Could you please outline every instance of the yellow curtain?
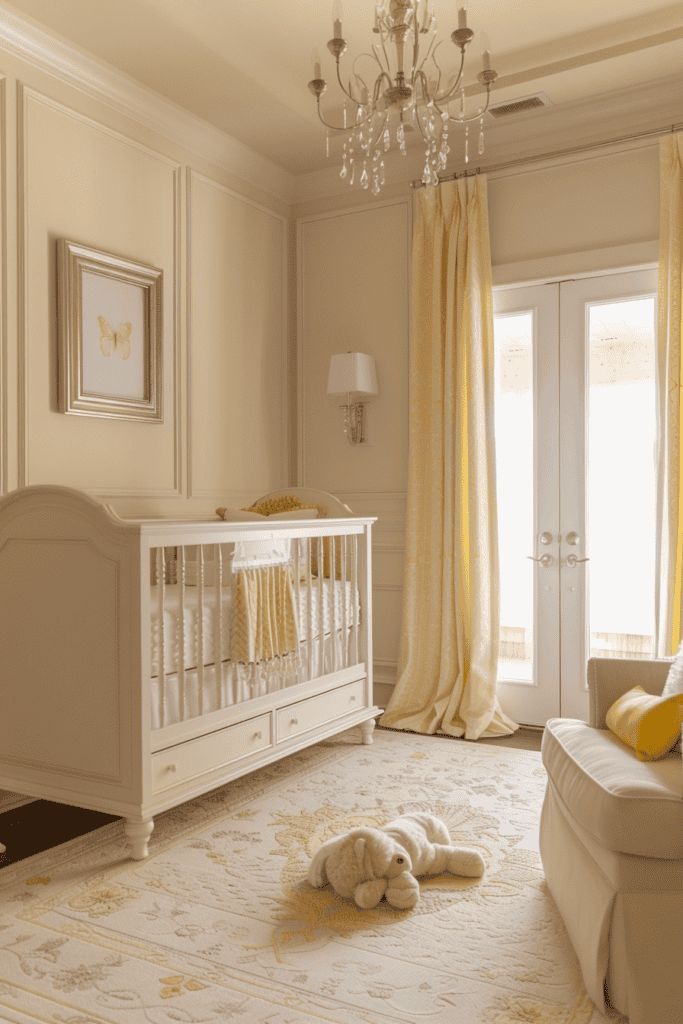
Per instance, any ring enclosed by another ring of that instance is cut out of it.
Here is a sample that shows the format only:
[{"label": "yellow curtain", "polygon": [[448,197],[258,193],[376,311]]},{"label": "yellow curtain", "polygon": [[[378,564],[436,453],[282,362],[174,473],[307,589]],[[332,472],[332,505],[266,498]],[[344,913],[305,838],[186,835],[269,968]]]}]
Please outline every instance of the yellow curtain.
[{"label": "yellow curtain", "polygon": [[657,598],[658,650],[660,655],[669,655],[677,649],[683,637],[683,452],[681,446],[681,425],[683,421],[683,391],[681,387],[683,271],[682,249],[683,237],[683,133],[664,137],[660,144],[660,252],[658,306],[658,391],[659,413],[658,480],[658,592]]},{"label": "yellow curtain", "polygon": [[473,739],[510,734],[517,726],[501,711],[496,694],[499,617],[498,602],[498,556],[493,415],[493,323],[491,270],[486,178],[479,175],[419,190],[414,194],[409,420],[410,446],[402,637],[398,681],[381,725],[425,733],[441,733]]}]

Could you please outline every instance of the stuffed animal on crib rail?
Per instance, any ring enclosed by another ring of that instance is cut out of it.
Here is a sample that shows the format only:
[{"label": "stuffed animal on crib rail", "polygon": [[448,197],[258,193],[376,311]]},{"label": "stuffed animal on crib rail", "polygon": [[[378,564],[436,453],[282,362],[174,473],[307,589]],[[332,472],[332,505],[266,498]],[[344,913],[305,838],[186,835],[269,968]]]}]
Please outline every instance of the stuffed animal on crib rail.
[{"label": "stuffed animal on crib rail", "polygon": [[441,820],[427,813],[409,813],[380,828],[362,827],[328,840],[316,853],[309,867],[308,882],[319,889],[329,882],[337,895],[353,899],[360,908],[369,909],[378,905],[383,896],[396,909],[412,909],[419,901],[419,887],[416,876],[449,873],[469,877],[481,877],[485,867],[482,856],[476,850],[452,845],[447,827]]}]

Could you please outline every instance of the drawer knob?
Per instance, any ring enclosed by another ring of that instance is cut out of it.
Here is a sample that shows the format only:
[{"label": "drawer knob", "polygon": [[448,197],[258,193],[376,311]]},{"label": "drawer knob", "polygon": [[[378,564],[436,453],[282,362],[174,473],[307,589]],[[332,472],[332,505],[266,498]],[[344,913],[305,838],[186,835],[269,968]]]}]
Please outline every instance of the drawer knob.
[{"label": "drawer knob", "polygon": [[356,695],[351,695],[349,699],[350,699],[350,702],[355,702],[357,698],[356,699]]},{"label": "drawer knob", "polygon": [[290,726],[293,726],[298,725],[298,720],[297,718],[293,718],[291,719],[290,720]]},{"label": "drawer knob", "polygon": [[259,730],[254,733],[253,738],[255,740],[260,740],[262,737],[262,732]]},{"label": "drawer knob", "polygon": [[171,763],[166,766],[166,772],[171,773],[175,773],[176,771],[176,764],[172,763]]}]

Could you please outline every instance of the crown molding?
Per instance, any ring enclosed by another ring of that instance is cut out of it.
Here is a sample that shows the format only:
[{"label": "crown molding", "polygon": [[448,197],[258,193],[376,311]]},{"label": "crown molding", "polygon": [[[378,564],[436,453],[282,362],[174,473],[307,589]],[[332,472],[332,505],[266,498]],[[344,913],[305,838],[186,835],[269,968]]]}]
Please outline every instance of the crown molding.
[{"label": "crown molding", "polygon": [[0,50],[24,61],[114,109],[118,113],[132,119],[209,161],[252,187],[256,187],[288,205],[294,200],[295,176],[241,142],[112,66],[91,56],[3,7],[0,11]]},{"label": "crown molding", "polygon": [[[683,107],[683,76],[679,75],[568,104],[550,107],[489,125],[486,142],[487,150],[481,161],[483,172],[491,166],[490,178],[539,170],[542,167],[579,161],[644,145],[657,145],[657,138],[617,142],[604,149],[605,140],[665,127],[680,120]],[[337,166],[331,166],[296,177],[295,214],[300,218],[309,212],[308,204],[345,196],[348,203],[352,192],[356,203],[372,205],[375,199],[369,192],[361,193],[340,180]],[[387,187],[383,190],[382,198],[404,194],[411,180],[420,179],[424,158],[421,147],[410,147],[407,157],[401,158],[394,152],[387,155]],[[567,147],[569,139],[572,145],[585,147],[584,152],[558,158],[541,159],[542,155]],[[530,161],[512,170],[495,170],[495,165],[513,160]],[[466,169],[456,163],[448,168],[448,173]]]}]

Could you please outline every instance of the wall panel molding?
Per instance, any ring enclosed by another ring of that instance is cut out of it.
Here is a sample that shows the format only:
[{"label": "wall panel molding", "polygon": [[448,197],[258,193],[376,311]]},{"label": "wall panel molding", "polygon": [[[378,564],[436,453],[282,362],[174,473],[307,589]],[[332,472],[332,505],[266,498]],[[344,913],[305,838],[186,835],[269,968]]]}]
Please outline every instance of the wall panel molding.
[{"label": "wall panel molding", "polygon": [[7,192],[7,96],[6,79],[0,76],[0,495],[4,495],[8,489],[8,322],[8,286],[7,263],[8,259]]},{"label": "wall panel molding", "polygon": [[38,70],[66,83],[87,97],[104,103],[115,111],[172,140],[181,140],[184,147],[241,179],[247,188],[255,186],[290,206],[294,193],[294,176],[236,139],[114,68],[59,39],[16,14],[3,9],[0,13],[0,49],[30,64]]},{"label": "wall panel molding", "polygon": [[[168,389],[172,402],[170,411],[173,418],[173,481],[167,488],[96,488],[97,492],[104,497],[119,498],[178,498],[183,496],[183,429],[179,382],[182,350],[180,307],[180,268],[182,237],[182,166],[164,153],[138,141],[22,82],[17,83],[17,246],[18,304],[17,328],[18,368],[18,486],[29,486],[32,482],[30,471],[31,439],[29,416],[29,371],[26,333],[30,298],[27,280],[29,214],[28,197],[30,175],[28,118],[31,104],[39,104],[123,146],[132,148],[168,168],[172,176],[172,208],[169,212],[172,225],[173,248],[170,281],[165,281],[165,290],[170,289],[172,318],[170,328],[164,317],[165,332],[171,330],[171,359],[164,360],[164,378],[170,371],[173,375],[172,386]],[[88,480],[72,484],[85,490],[94,490]],[[169,412],[167,399],[163,418],[166,423]]]},{"label": "wall panel molding", "polygon": [[[226,493],[237,493],[224,488],[198,488],[195,483],[192,396],[193,367],[191,354],[196,343],[192,318],[192,245],[194,212],[193,199],[197,185],[201,184],[246,207],[255,210],[278,224],[281,232],[279,259],[281,282],[280,332],[279,336],[280,396],[279,462],[281,469],[281,480],[276,484],[264,482],[263,491],[287,485],[290,454],[290,424],[288,387],[290,370],[289,335],[290,302],[289,289],[289,219],[277,211],[239,192],[224,183],[188,167],[186,193],[186,323],[188,358],[187,363],[187,419],[186,492],[188,498],[210,500],[222,504],[226,504]],[[244,500],[250,503],[253,497],[250,493]]]},{"label": "wall panel molding", "polygon": [[[374,213],[380,210],[395,207],[402,207],[406,209],[408,225],[410,224],[411,199],[409,195],[372,201],[372,203],[350,205],[339,209],[323,210],[300,217],[296,221],[296,349],[297,371],[297,432],[296,479],[299,486],[316,486],[315,481],[308,480],[306,455],[307,415],[305,396],[306,366],[304,340],[306,329],[306,310],[307,304],[304,267],[304,236],[306,226],[322,221]],[[365,492],[355,491],[348,494],[383,493],[370,491]]]},{"label": "wall panel molding", "polygon": [[27,300],[26,277],[26,242],[27,220],[26,198],[27,148],[26,131],[27,97],[23,83],[17,81],[16,88],[16,231],[17,258],[16,263],[17,285],[17,322],[16,326],[17,350],[17,487],[26,486],[28,458],[27,392],[28,384],[28,370],[26,358],[26,306]]}]

